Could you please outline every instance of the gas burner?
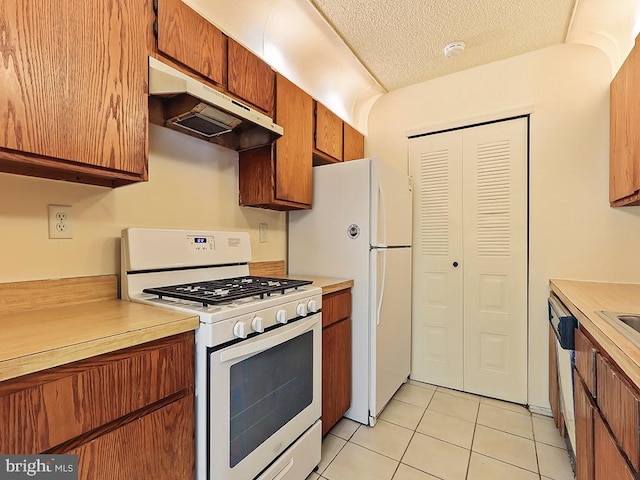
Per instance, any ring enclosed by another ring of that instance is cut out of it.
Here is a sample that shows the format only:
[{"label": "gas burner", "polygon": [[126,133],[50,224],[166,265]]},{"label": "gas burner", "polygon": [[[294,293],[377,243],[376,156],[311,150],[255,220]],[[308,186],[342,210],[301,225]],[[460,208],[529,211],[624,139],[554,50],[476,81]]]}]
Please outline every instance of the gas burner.
[{"label": "gas burner", "polygon": [[202,303],[203,306],[213,305],[230,302],[234,300],[257,296],[261,299],[274,293],[285,294],[287,290],[295,290],[302,286],[311,284],[313,281],[252,276],[244,276],[240,277],[167,286],[150,288],[145,288],[143,292],[157,295],[161,298],[166,297],[192,301]]}]

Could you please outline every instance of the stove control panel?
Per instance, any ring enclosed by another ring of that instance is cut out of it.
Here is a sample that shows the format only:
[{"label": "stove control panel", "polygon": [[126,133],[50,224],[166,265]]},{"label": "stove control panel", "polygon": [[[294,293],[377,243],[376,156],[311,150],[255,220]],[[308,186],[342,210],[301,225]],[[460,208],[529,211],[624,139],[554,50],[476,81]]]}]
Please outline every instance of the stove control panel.
[{"label": "stove control panel", "polygon": [[319,294],[302,299],[291,301],[275,306],[258,310],[254,312],[219,321],[215,323],[201,325],[200,329],[209,347],[237,339],[244,339],[251,335],[260,334],[264,332],[275,325],[286,324],[295,319],[312,315],[320,311],[323,297]]}]

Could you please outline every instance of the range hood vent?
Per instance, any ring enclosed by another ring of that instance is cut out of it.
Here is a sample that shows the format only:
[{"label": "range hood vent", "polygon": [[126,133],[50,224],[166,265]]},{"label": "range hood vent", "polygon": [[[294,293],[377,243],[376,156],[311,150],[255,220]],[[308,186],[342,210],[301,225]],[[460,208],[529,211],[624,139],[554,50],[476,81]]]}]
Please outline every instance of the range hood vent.
[{"label": "range hood vent", "polygon": [[283,135],[283,129],[267,116],[177,70],[153,57],[149,57],[149,95],[161,99],[162,107],[163,124],[169,128],[188,132],[199,137],[235,150],[245,150],[270,144]]}]

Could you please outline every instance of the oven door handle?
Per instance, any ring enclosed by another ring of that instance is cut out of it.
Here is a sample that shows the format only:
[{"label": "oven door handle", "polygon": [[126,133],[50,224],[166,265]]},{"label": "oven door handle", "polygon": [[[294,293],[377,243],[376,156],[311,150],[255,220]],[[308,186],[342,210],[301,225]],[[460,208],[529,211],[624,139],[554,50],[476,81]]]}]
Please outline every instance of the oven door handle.
[{"label": "oven door handle", "polygon": [[[248,342],[243,342],[232,348],[225,350],[220,353],[220,363],[225,363],[241,357],[253,355],[260,352],[276,346],[294,338],[308,331],[312,330],[315,324],[319,321],[318,318],[311,318],[299,324],[294,324],[289,327],[281,327],[284,331],[281,333],[262,339],[259,338],[254,341]],[[320,316],[320,314],[314,314],[313,317]]]}]

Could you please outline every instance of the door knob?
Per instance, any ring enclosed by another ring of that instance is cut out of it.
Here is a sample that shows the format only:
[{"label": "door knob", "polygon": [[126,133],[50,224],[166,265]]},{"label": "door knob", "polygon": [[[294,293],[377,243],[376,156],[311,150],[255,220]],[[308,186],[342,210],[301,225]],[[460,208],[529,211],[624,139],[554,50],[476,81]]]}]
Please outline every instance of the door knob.
[{"label": "door knob", "polygon": [[459,265],[457,261],[454,261],[452,265],[454,266],[452,267],[458,267],[458,265]]}]

